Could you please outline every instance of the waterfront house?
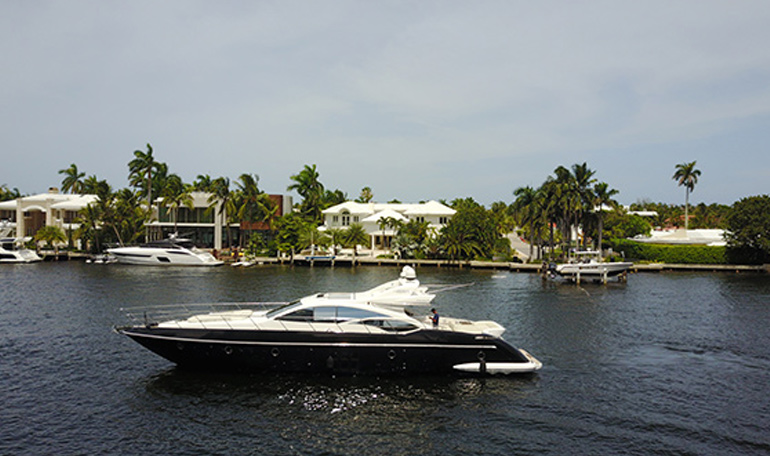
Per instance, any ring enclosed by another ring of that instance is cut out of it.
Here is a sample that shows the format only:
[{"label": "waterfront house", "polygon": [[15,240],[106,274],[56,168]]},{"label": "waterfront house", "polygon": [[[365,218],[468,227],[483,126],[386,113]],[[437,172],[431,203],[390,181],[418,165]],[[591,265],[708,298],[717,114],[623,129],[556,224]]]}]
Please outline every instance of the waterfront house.
[{"label": "waterfront house", "polygon": [[392,239],[397,233],[393,226],[385,226],[384,222],[389,219],[407,223],[411,220],[415,220],[428,223],[431,230],[437,232],[447,224],[456,211],[445,205],[435,201],[411,204],[393,203],[361,203],[349,201],[328,208],[323,211],[324,219],[322,230],[334,228],[345,229],[355,222],[361,224],[370,238],[370,250],[389,250]]},{"label": "waterfront house", "polygon": [[[0,220],[6,221],[8,226],[13,227],[18,238],[33,237],[42,226],[57,226],[65,232],[73,232],[81,226],[75,222],[80,211],[98,199],[95,195],[61,194],[56,187],[51,187],[47,193],[23,197],[12,200],[0,202]],[[162,204],[162,198],[155,199],[151,221],[147,224],[149,240],[162,239],[175,232],[192,239],[198,246],[218,249],[222,249],[226,222],[220,214],[220,206],[218,202],[212,210],[209,201],[211,194],[202,192],[192,192],[192,208],[182,206],[175,210],[170,209]],[[237,222],[230,223],[233,240],[237,240],[241,231],[251,232],[269,230],[269,225],[262,223]],[[284,195],[268,195],[277,207],[276,218],[291,211],[293,197]]]},{"label": "waterfront house", "polygon": [[80,226],[76,221],[79,211],[97,199],[96,195],[61,194],[56,187],[51,187],[48,192],[35,195],[22,197],[12,200],[0,202],[0,220],[4,220],[11,226],[15,228],[15,237],[22,238],[33,237],[42,226],[56,226],[66,233],[77,230]]},{"label": "waterfront house", "polygon": [[[224,245],[223,240],[228,238],[226,232],[227,223],[218,201],[212,209],[209,200],[212,194],[205,192],[191,192],[192,208],[182,206],[173,210],[163,205],[162,197],[155,201],[153,222],[147,223],[151,239],[162,239],[173,233],[177,233],[181,236],[191,239],[196,245],[221,250]],[[266,232],[270,229],[269,224],[263,222],[231,221],[229,228],[231,232],[231,243],[236,244],[242,232]],[[279,217],[292,211],[292,196],[272,194],[268,196],[276,207],[275,217]]]}]

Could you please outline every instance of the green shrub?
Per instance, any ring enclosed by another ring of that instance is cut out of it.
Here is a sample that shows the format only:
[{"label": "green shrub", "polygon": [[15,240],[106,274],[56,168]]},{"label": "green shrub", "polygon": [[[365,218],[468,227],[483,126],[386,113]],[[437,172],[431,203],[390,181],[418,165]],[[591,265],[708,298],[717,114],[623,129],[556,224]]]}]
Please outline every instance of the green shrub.
[{"label": "green shrub", "polygon": [[722,246],[678,245],[669,245],[641,243],[625,239],[612,239],[610,244],[615,252],[625,252],[625,258],[630,260],[677,264],[727,264],[726,248]]}]

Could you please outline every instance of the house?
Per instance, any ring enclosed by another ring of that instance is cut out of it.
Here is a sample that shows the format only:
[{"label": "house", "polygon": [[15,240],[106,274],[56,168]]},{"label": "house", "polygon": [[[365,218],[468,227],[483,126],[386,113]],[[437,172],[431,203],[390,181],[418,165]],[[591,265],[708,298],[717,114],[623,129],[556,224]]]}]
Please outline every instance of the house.
[{"label": "house", "polygon": [[[211,247],[218,250],[223,248],[223,242],[228,236],[225,229],[227,224],[221,210],[221,205],[217,202],[213,209],[209,200],[212,194],[205,192],[191,192],[193,209],[183,206],[176,209],[171,209],[162,205],[162,198],[156,199],[155,213],[152,221],[147,225],[153,239],[166,238],[169,234],[177,232],[183,237],[192,239],[195,244],[200,246]],[[230,243],[237,244],[241,231],[267,231],[270,227],[266,222],[254,222],[241,221],[230,223]],[[275,218],[291,212],[292,204],[292,196],[270,194],[269,198],[276,206]]]},{"label": "house", "polygon": [[[53,187],[46,193],[23,197],[13,200],[0,202],[0,220],[6,221],[8,226],[15,229],[16,237],[33,237],[42,226],[57,226],[65,232],[77,230],[80,225],[75,222],[80,211],[89,204],[97,200],[97,195],[60,194],[57,188]],[[192,239],[197,245],[219,249],[223,248],[223,238],[226,238],[224,217],[220,213],[218,202],[211,211],[209,201],[210,193],[192,192],[193,209],[182,206],[173,210],[162,205],[162,199],[157,199],[153,209],[152,221],[147,224],[149,237],[153,239],[163,238],[175,232]],[[268,195],[277,206],[276,217],[280,216],[292,210],[292,196],[278,195]],[[264,230],[270,228],[264,224],[251,224],[247,222],[230,223],[234,241],[238,239],[239,230],[252,231]]]},{"label": "house", "polygon": [[76,221],[79,211],[97,199],[96,195],[61,194],[56,187],[51,187],[47,193],[23,197],[12,200],[0,202],[0,220],[6,220],[10,226],[15,228],[16,238],[33,237],[42,226],[57,226],[65,232],[77,230],[80,226]]},{"label": "house", "polygon": [[361,203],[349,201],[323,210],[324,224],[320,229],[325,230],[334,228],[344,229],[354,223],[360,223],[370,238],[371,249],[389,250],[391,239],[397,234],[395,228],[386,224],[389,219],[406,223],[412,220],[428,223],[430,228],[437,232],[447,224],[456,211],[447,206],[436,201],[412,204],[390,203]]}]

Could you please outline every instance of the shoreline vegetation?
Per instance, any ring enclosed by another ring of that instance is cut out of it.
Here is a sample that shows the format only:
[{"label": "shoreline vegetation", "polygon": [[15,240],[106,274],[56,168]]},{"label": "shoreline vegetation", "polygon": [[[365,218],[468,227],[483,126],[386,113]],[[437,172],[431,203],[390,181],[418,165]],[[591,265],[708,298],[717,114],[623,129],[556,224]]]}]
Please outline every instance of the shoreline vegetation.
[{"label": "shoreline vegetation", "polygon": [[[292,259],[285,257],[253,257],[249,259],[250,267],[268,266],[331,267],[353,267],[357,266],[370,267],[400,267],[404,266],[458,269],[473,269],[528,273],[539,273],[543,271],[542,264],[526,263],[511,261],[496,261],[470,260],[463,262],[454,262],[447,260],[380,258],[365,256],[343,256],[337,257],[333,260],[313,260],[299,256]],[[758,273],[770,273],[770,264],[757,265],[662,263],[634,263],[630,269],[629,273],[692,272]],[[42,251],[43,261],[84,261],[90,258],[90,254],[79,252],[73,252],[63,251],[56,253],[52,251]],[[227,253],[219,258],[225,261],[225,265],[232,266],[237,261],[234,257]]]},{"label": "shoreline vegetation", "polygon": [[[770,264],[770,195],[750,196],[728,206],[719,204],[690,206],[689,200],[701,173],[695,161],[676,165],[672,179],[685,189],[685,204],[681,206],[642,201],[625,208],[614,199],[619,192],[595,178],[596,172],[585,163],[557,167],[539,188],[519,187],[511,192],[511,202],[493,202],[488,208],[469,197],[439,201],[456,211],[440,228],[418,218],[380,220],[382,234],[387,227],[394,235],[387,241],[390,253],[370,260],[384,263],[388,257],[414,263],[425,260],[442,265],[525,261],[538,267],[545,262],[564,262],[572,250],[597,250],[611,259],[620,257],[632,262],[718,266]],[[151,236],[165,236],[173,232],[155,225],[159,213],[171,214],[175,231],[180,210],[192,209],[191,192],[209,193],[207,217],[222,217],[223,252],[235,249],[245,258],[299,258],[304,250],[332,256],[344,249],[352,251],[353,263],[370,261],[357,257],[359,249],[370,241],[360,224],[324,230],[323,210],[351,199],[344,191],[325,187],[315,164],[307,165],[292,177],[286,191],[295,191],[301,199],[288,214],[278,215],[275,203],[258,187],[259,175],[244,173],[231,183],[230,178],[198,175],[193,183],[185,183],[179,175],[171,173],[167,164],[156,160],[150,143],[145,151],[137,150],[128,165],[129,188],[114,190],[108,182],[80,171],[74,163],[61,171],[63,192],[95,195],[95,200],[78,213],[77,228],[65,232],[52,225],[39,230],[31,244],[38,249],[74,251],[77,239],[84,253],[99,254],[109,245],[134,245]],[[663,229],[702,228],[724,230],[725,246],[684,245],[668,246],[636,242],[630,238],[648,235],[653,228]],[[0,201],[21,197],[20,191],[0,185]],[[374,202],[374,192],[365,186],[354,201],[361,203]],[[524,239],[526,252],[513,248],[511,237]],[[265,226],[257,231],[246,226]]]}]

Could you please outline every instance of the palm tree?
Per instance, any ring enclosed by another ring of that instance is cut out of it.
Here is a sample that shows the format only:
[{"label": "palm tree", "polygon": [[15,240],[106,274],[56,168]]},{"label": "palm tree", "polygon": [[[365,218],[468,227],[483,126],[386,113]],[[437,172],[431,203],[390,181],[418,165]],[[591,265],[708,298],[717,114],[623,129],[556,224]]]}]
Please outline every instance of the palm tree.
[{"label": "palm tree", "polygon": [[[579,164],[572,165],[572,172],[574,179],[575,191],[579,199],[579,203],[576,210],[576,225],[581,222],[584,226],[584,216],[592,210],[593,196],[591,185],[597,181],[593,177],[596,172],[588,167],[586,162]],[[585,227],[583,227],[583,248],[586,244]]]},{"label": "palm tree", "polygon": [[119,231],[118,238],[121,243],[133,244],[145,233],[145,222],[149,220],[151,215],[150,211],[140,203],[139,198],[135,192],[128,188],[123,188],[114,194],[113,204],[116,222],[115,221],[116,229]]},{"label": "palm tree", "polygon": [[355,266],[357,253],[357,246],[360,244],[366,244],[369,238],[363,226],[359,223],[352,223],[345,231],[343,241],[343,245],[353,248],[353,263]]},{"label": "palm tree", "polygon": [[560,166],[554,170],[555,178],[553,179],[554,195],[556,198],[554,210],[558,215],[558,219],[561,226],[562,240],[564,243],[563,250],[567,250],[572,245],[572,228],[579,203],[579,196],[577,192],[577,187],[574,176],[565,166]]},{"label": "palm tree", "polygon": [[8,188],[7,184],[2,184],[0,187],[0,201],[5,201],[20,198],[21,194],[17,187],[12,190]]},{"label": "palm tree", "polygon": [[191,210],[194,208],[192,196],[188,186],[184,184],[180,176],[171,173],[164,181],[164,185],[160,190],[159,196],[162,198],[162,204],[172,210],[174,222],[174,232],[178,233],[178,209],[183,205]]},{"label": "palm tree", "polygon": [[373,195],[372,191],[370,187],[367,186],[362,188],[359,198],[356,199],[356,202],[363,203],[368,203],[373,199]]},{"label": "palm tree", "polygon": [[520,223],[528,226],[529,244],[529,257],[531,261],[533,256],[534,240],[535,231],[534,227],[538,214],[536,200],[536,190],[530,186],[518,187],[514,192],[516,199],[513,204],[514,211],[516,213]]},{"label": "palm tree", "polygon": [[34,236],[34,241],[45,241],[49,247],[53,247],[56,255],[58,253],[59,245],[67,241],[67,238],[64,232],[58,226],[48,225],[40,228]]},{"label": "palm tree", "polygon": [[617,190],[609,188],[608,184],[604,182],[601,182],[594,185],[594,198],[593,203],[597,210],[598,226],[598,250],[602,253],[603,231],[603,220],[604,212],[602,206],[607,205],[614,207],[618,204],[616,201],[611,198],[619,192]]},{"label": "palm tree", "polygon": [[277,212],[277,205],[270,198],[267,194],[258,189],[259,176],[255,174],[251,174],[243,173],[235,184],[239,187],[234,198],[237,211],[237,218],[242,221],[255,222],[264,222],[269,221],[274,217]]},{"label": "palm tree", "polygon": [[192,185],[193,190],[197,191],[206,192],[210,192],[212,187],[213,182],[209,174],[199,174]]},{"label": "palm tree", "polygon": [[337,251],[337,246],[342,244],[345,234],[345,230],[338,228],[330,228],[325,231],[325,235],[330,238],[330,243],[333,255],[336,255]]},{"label": "palm tree", "polygon": [[692,162],[679,164],[675,166],[676,171],[672,177],[672,179],[677,181],[679,186],[685,186],[685,230],[688,230],[688,220],[689,194],[693,191],[696,184],[701,173],[701,171],[695,168],[696,164],[696,160]]},{"label": "palm tree", "polygon": [[76,193],[81,194],[84,188],[83,179],[87,174],[79,172],[77,167],[74,163],[68,168],[60,170],[57,172],[65,176],[62,182],[62,191],[66,193]]},{"label": "palm tree", "polygon": [[311,166],[305,165],[302,171],[297,174],[290,177],[294,183],[287,187],[287,190],[295,190],[303,199],[300,208],[303,215],[313,221],[318,223],[321,219],[321,204],[324,193],[324,185],[320,182],[318,173],[315,163]]},{"label": "palm tree", "polygon": [[152,170],[156,167],[156,163],[154,159],[152,146],[148,142],[147,147],[147,152],[143,152],[139,150],[134,151],[134,159],[129,162],[129,183],[136,188],[140,188],[147,197],[148,207],[152,207]]},{"label": "palm tree", "polygon": [[208,199],[209,207],[212,210],[219,205],[218,215],[226,228],[226,236],[228,247],[232,246],[231,240],[230,227],[231,216],[236,213],[233,194],[230,190],[230,180],[226,177],[219,177],[212,182],[211,195]]},{"label": "palm tree", "polygon": [[99,238],[100,227],[102,222],[101,215],[96,203],[92,203],[80,210],[76,222],[80,225],[78,229],[77,236],[82,239],[95,241],[94,243],[92,251],[98,252],[100,251]]}]

